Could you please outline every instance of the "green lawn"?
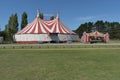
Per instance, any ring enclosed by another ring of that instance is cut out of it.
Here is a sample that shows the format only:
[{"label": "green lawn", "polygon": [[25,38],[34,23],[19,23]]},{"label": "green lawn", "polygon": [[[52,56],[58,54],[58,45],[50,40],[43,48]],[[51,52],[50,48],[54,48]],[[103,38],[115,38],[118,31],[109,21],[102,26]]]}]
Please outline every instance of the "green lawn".
[{"label": "green lawn", "polygon": [[87,49],[71,50],[52,50],[26,49],[0,49],[0,80],[120,80],[120,51],[119,47],[118,49],[95,49],[93,48],[89,49],[85,48]]}]

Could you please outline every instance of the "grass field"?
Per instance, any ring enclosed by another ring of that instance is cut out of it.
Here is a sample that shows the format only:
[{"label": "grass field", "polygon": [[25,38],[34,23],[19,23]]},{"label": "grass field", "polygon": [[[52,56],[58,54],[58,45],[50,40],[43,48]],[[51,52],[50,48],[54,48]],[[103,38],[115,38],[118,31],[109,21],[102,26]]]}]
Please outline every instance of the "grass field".
[{"label": "grass field", "polygon": [[87,49],[87,48],[85,49],[81,48],[83,49],[76,50],[72,49],[74,50],[65,49],[67,50],[49,50],[31,49],[0,49],[0,80],[120,80],[120,49],[118,48],[110,49],[108,48],[104,49],[100,48],[95,49],[93,48]]}]

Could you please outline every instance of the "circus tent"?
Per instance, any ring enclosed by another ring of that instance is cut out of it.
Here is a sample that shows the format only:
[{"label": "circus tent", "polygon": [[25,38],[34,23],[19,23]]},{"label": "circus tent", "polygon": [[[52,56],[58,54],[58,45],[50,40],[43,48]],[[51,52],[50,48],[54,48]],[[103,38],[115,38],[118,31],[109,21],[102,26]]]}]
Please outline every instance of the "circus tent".
[{"label": "circus tent", "polygon": [[94,32],[89,33],[83,32],[83,36],[81,38],[81,42],[91,42],[89,43],[96,42],[108,42],[109,40],[109,34],[108,33],[104,34],[100,32],[96,31]]},{"label": "circus tent", "polygon": [[14,35],[14,41],[18,43],[32,43],[47,42],[53,42],[51,41],[56,42],[65,42],[69,40],[72,41],[78,41],[79,39],[78,35],[71,30],[63,24],[60,20],[58,16],[53,20],[44,20],[40,18],[39,19],[39,14],[38,12],[37,16],[33,22],[28,24],[27,26],[20,31],[18,32]]}]

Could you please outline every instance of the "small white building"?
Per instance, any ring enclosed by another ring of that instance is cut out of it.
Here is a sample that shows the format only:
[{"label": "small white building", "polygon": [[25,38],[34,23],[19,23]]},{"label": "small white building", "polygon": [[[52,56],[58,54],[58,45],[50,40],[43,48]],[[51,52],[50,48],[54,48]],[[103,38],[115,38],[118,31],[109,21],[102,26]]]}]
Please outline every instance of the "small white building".
[{"label": "small white building", "polygon": [[3,42],[3,37],[0,37],[0,44],[4,43]]}]

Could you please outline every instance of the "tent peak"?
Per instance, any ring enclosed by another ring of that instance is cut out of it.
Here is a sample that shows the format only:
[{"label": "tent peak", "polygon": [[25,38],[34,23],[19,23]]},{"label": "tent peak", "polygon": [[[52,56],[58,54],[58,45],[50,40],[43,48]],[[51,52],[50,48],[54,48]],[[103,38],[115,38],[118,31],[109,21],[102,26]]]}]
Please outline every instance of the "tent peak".
[{"label": "tent peak", "polygon": [[40,11],[40,9],[37,9],[37,17],[39,17]]},{"label": "tent peak", "polygon": [[57,11],[56,18],[59,18],[59,11]]}]

